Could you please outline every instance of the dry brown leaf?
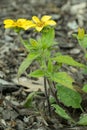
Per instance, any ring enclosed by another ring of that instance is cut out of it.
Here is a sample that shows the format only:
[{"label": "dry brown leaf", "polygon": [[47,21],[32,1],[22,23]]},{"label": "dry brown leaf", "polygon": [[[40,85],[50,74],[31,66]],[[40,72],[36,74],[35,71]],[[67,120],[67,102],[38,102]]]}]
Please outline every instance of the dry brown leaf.
[{"label": "dry brown leaf", "polygon": [[14,81],[13,82],[19,85],[22,85],[24,87],[24,91],[28,92],[42,90],[40,91],[44,91],[43,78],[43,77],[38,78],[38,80],[37,81],[29,79],[25,77],[21,77],[20,79],[19,77],[19,82],[16,78],[12,80]]}]

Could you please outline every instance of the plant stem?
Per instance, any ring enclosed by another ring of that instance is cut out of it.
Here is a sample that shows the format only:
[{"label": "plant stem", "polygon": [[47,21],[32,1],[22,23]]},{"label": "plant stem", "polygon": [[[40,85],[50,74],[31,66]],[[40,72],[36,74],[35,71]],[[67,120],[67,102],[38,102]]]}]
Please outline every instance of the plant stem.
[{"label": "plant stem", "polygon": [[55,99],[57,104],[59,104],[59,102],[56,95],[56,92],[53,91],[54,86],[54,82],[53,84],[49,79],[47,79],[49,86],[53,96]]},{"label": "plant stem", "polygon": [[50,105],[49,96],[47,90],[48,92],[47,88],[46,79],[46,77],[44,77],[44,83],[45,95],[47,100],[48,106],[49,116],[51,116],[51,109]]}]

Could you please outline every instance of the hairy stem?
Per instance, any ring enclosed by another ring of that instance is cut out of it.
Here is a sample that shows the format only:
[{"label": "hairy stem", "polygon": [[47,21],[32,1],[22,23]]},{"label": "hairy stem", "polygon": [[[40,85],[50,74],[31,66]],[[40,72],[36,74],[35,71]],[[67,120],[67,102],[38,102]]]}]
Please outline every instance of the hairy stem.
[{"label": "hairy stem", "polygon": [[51,116],[51,110],[49,98],[48,92],[47,88],[46,77],[44,77],[44,83],[45,95],[47,100],[48,106],[49,116]]},{"label": "hairy stem", "polygon": [[55,86],[54,82],[52,82],[48,79],[47,79],[49,86],[53,96],[55,99],[57,104],[59,104],[59,101],[56,94],[56,91],[53,90],[53,88],[56,89],[54,88]]}]

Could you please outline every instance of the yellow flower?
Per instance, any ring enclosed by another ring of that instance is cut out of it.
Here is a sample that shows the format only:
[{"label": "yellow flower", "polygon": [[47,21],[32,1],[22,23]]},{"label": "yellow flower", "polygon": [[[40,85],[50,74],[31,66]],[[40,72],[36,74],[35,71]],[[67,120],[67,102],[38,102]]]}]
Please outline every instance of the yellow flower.
[{"label": "yellow flower", "polygon": [[82,28],[78,28],[78,37],[79,39],[83,39],[85,35],[85,30]]},{"label": "yellow flower", "polygon": [[4,22],[5,26],[3,27],[7,28],[11,28],[16,27],[16,24],[14,20],[10,19],[8,19],[4,20]]},{"label": "yellow flower", "polygon": [[14,27],[23,28],[25,30],[26,30],[34,26],[33,22],[30,20],[25,19],[21,18],[15,21],[11,19],[8,19],[4,20],[5,28],[16,28]]},{"label": "yellow flower", "polygon": [[31,21],[33,20],[27,20],[25,24],[23,26],[24,29],[26,30],[30,28],[35,27],[35,24]]},{"label": "yellow flower", "polygon": [[32,19],[35,24],[34,26],[37,31],[39,32],[45,27],[49,25],[52,26],[56,25],[56,22],[53,20],[51,20],[51,16],[46,15],[44,16],[40,19],[36,16],[33,16]]},{"label": "yellow flower", "polygon": [[23,18],[19,19],[16,21],[16,27],[23,28],[26,23],[27,20],[25,19],[21,19]]},{"label": "yellow flower", "polygon": [[16,23],[16,26],[24,29],[25,30],[26,30],[34,26],[34,23],[30,20],[22,19],[18,19]]}]

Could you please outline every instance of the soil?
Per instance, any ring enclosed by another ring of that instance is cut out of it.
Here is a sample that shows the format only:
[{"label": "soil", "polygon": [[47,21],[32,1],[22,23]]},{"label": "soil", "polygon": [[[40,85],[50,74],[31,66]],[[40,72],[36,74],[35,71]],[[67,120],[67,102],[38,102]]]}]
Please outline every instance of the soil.
[{"label": "soil", "polygon": [[[66,0],[25,0],[8,0],[10,1],[2,0],[4,1],[0,1],[0,36],[0,130],[53,130],[51,129],[58,130],[86,130],[87,128],[86,126],[71,126],[70,122],[67,121],[56,115],[52,108],[51,113],[51,117],[49,114],[46,97],[45,97],[43,84],[43,80],[42,78],[38,79],[28,79],[25,74],[22,75],[20,79],[20,84],[17,80],[17,75],[18,69],[21,63],[25,57],[26,57],[27,53],[25,49],[20,42],[18,38],[16,33],[9,29],[5,30],[3,24],[3,20],[9,18],[14,19],[21,18],[25,18],[30,19],[34,15],[41,17],[43,15],[48,14],[46,15],[51,15],[53,19],[57,22],[57,26],[55,29],[56,33],[55,34],[56,38],[55,36],[56,41],[58,44],[56,47],[56,52],[59,51],[63,54],[68,54],[78,61],[86,64],[83,55],[84,55],[82,50],[79,45],[76,39],[72,37],[72,33],[76,33],[79,26],[84,28],[87,29],[87,8],[86,3],[87,5],[87,0],[70,0],[72,1]],[[83,75],[79,69],[72,67],[63,66],[63,70],[64,70],[70,74],[75,80],[79,87],[82,87],[84,83],[87,83],[87,74]],[[39,95],[34,98],[33,103],[35,107],[31,107],[27,108],[23,106],[24,100],[25,102],[26,97],[34,91],[38,91]],[[71,107],[69,110],[75,120],[78,120],[79,116],[82,112],[78,109],[77,108],[74,112]],[[35,37],[36,33],[32,34],[32,31],[25,31],[22,35],[24,39],[26,39],[30,37]],[[28,73],[31,70],[35,70],[38,66],[36,62],[34,62],[27,70]],[[83,99],[83,106],[86,113],[87,111],[87,101],[86,94]]]}]

